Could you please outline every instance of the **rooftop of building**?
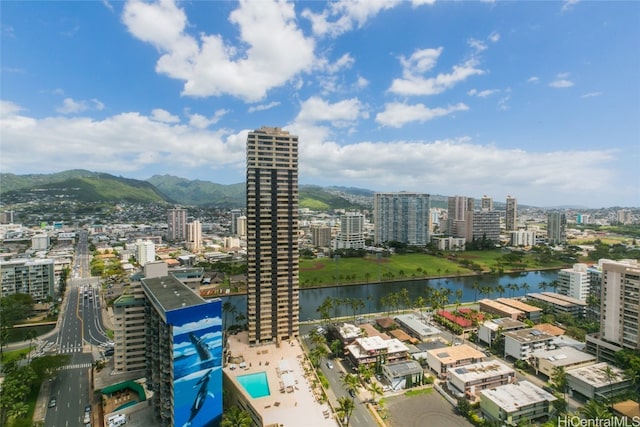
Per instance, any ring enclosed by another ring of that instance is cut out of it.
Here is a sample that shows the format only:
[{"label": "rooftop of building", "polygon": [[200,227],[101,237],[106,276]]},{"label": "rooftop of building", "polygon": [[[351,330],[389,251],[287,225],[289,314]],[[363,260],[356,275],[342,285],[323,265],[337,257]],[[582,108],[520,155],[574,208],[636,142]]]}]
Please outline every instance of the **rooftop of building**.
[{"label": "rooftop of building", "polygon": [[533,353],[533,356],[540,359],[545,359],[551,362],[555,366],[566,366],[581,363],[587,363],[591,361],[596,361],[596,357],[590,354],[581,351],[572,347],[562,347],[552,350],[541,351]]},{"label": "rooftop of building", "polygon": [[537,342],[540,341],[553,340],[554,336],[545,333],[539,330],[531,328],[525,329],[510,331],[503,333],[503,336],[511,338],[521,343]]},{"label": "rooftop of building", "polygon": [[490,308],[501,311],[501,312],[514,315],[519,315],[524,314],[523,311],[507,305],[498,302],[493,300],[487,299],[482,299],[477,302],[480,304],[480,308],[484,305]]},{"label": "rooftop of building", "polygon": [[534,325],[533,328],[541,331],[547,334],[555,336],[560,336],[564,335],[565,331],[564,329],[554,325],[547,323],[540,323],[542,324]]},{"label": "rooftop of building", "polygon": [[146,278],[141,280],[145,289],[145,293],[160,307],[166,312],[184,307],[198,305],[206,303],[206,301],[179,280],[173,276],[164,276],[155,278]]},{"label": "rooftop of building", "polygon": [[408,360],[395,363],[391,363],[384,365],[386,369],[390,371],[394,377],[401,377],[419,373],[423,370],[421,366],[417,361],[413,360]]},{"label": "rooftop of building", "polygon": [[514,370],[508,366],[496,360],[486,361],[471,364],[449,370],[449,374],[458,378],[465,383],[501,375],[515,374]]},{"label": "rooftop of building", "polygon": [[480,351],[475,349],[468,345],[463,344],[461,345],[429,350],[426,352],[436,358],[443,364],[449,364],[454,363],[460,360],[471,359],[485,359],[485,354]]},{"label": "rooftop of building", "polygon": [[133,294],[124,294],[120,296],[113,302],[114,307],[115,306],[124,306],[133,305],[144,304],[144,299],[142,298],[138,298]]},{"label": "rooftop of building", "polygon": [[410,329],[414,331],[421,336],[427,336],[436,335],[441,332],[437,329],[428,325],[421,320],[417,315],[413,314],[403,314],[395,317],[395,320],[403,324]]},{"label": "rooftop of building", "polygon": [[526,323],[508,317],[504,318],[491,319],[484,322],[483,326],[493,331],[496,331],[501,328],[504,332],[512,329],[524,328],[528,327]]},{"label": "rooftop of building", "polygon": [[360,328],[354,324],[348,323],[344,323],[336,326],[336,330],[337,329],[341,337],[347,340],[355,339],[356,338],[362,336],[362,332]]},{"label": "rooftop of building", "polygon": [[640,419],[640,402],[632,400],[627,400],[622,402],[616,403],[612,405],[614,411],[621,415],[629,418],[630,419]]},{"label": "rooftop of building", "polygon": [[[567,370],[566,372],[569,377],[575,378],[596,388],[598,388],[625,381],[627,379],[622,370],[605,362],[595,364]],[[608,373],[609,371],[612,376],[610,379]]]},{"label": "rooftop of building", "polygon": [[586,303],[583,301],[568,297],[560,294],[549,292],[543,292],[541,293],[533,293],[527,294],[527,297],[559,306],[564,307],[582,306],[586,306]]},{"label": "rooftop of building", "polygon": [[498,302],[528,313],[537,312],[541,312],[542,310],[541,308],[530,305],[523,302],[517,299],[511,298],[498,298],[496,301]]},{"label": "rooftop of building", "polygon": [[362,324],[358,327],[363,330],[366,336],[370,337],[375,336],[379,336],[383,339],[389,339],[390,337],[386,334],[377,330],[373,325],[366,323]]},{"label": "rooftop of building", "polygon": [[[336,423],[334,419],[325,415],[330,410],[327,403],[321,403],[319,390],[313,388],[313,371],[310,366],[298,341],[292,340],[281,342],[280,346],[273,344],[250,347],[246,331],[230,337],[228,341],[229,363],[222,369],[227,380],[231,381],[262,417],[264,425],[280,425],[291,426],[300,425],[300,420],[306,420],[306,425],[334,427]],[[237,378],[243,375],[262,372],[266,374],[270,395],[254,399],[250,397]]]},{"label": "rooftop of building", "polygon": [[508,384],[491,389],[481,390],[480,394],[497,404],[503,410],[508,413],[517,412],[520,408],[542,402],[549,402],[557,400],[554,396],[541,388],[527,381],[521,381],[517,383]]},{"label": "rooftop of building", "polygon": [[408,348],[401,342],[397,339],[394,338],[386,340],[379,336],[374,336],[372,337],[362,337],[355,340],[356,344],[365,352],[375,352],[386,349],[388,353],[394,353],[404,351],[408,351]]}]

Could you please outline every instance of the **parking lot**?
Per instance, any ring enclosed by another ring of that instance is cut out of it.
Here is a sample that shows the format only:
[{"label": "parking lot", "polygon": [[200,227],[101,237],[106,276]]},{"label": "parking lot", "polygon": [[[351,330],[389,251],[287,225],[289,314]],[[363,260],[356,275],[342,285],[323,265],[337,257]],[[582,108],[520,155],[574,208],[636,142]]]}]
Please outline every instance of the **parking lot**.
[{"label": "parking lot", "polygon": [[389,426],[394,427],[421,427],[427,425],[430,427],[472,427],[472,424],[463,417],[457,414],[451,404],[447,401],[434,389],[430,394],[420,394],[412,396],[407,396],[403,394],[387,398],[385,404],[389,417],[386,421]]}]

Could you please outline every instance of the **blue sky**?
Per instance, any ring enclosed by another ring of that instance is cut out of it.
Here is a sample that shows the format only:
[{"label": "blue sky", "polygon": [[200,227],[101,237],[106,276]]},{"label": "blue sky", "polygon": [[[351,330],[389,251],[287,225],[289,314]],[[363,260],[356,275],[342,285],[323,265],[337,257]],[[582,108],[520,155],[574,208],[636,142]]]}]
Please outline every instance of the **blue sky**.
[{"label": "blue sky", "polygon": [[640,2],[569,1],[503,2],[481,1],[279,1],[102,1],[1,1],[0,170],[17,174],[44,173],[80,168],[141,179],[160,173],[227,184],[245,181],[245,133],[264,125],[284,128],[300,137],[300,183],[351,186],[380,191],[416,191],[443,195],[490,196],[499,201],[510,195],[527,205],[640,206]]}]

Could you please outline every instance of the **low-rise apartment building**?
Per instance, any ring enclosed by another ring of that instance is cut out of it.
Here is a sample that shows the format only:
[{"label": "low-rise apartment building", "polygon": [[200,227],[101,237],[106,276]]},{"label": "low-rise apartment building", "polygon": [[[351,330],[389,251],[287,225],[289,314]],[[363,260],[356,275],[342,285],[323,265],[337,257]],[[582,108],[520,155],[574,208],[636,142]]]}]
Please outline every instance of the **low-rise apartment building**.
[{"label": "low-rise apartment building", "polygon": [[513,319],[509,317],[501,318],[488,320],[479,325],[477,334],[479,340],[489,345],[491,345],[498,336],[502,333],[510,331],[523,329],[527,328],[527,324],[521,321]]},{"label": "low-rise apartment building", "polygon": [[537,352],[532,354],[533,360],[532,364],[536,370],[536,373],[541,373],[551,378],[554,368],[564,368],[565,370],[594,364],[596,361],[596,357],[587,353],[581,351],[573,347],[568,346],[550,350]]},{"label": "low-rise apartment building", "polygon": [[533,353],[540,351],[548,350],[555,347],[553,341],[555,337],[535,329],[530,328],[520,330],[507,332],[503,334],[504,337],[505,357],[510,356],[515,359],[527,361],[531,358]]},{"label": "low-rise apartment building", "polygon": [[627,391],[632,387],[632,380],[624,374],[622,370],[605,362],[596,364],[572,369],[566,371],[567,377],[567,385],[571,393],[578,393],[588,399],[594,399],[607,401],[612,397]]},{"label": "low-rise apartment building", "polygon": [[514,426],[518,424],[520,420],[526,420],[527,422],[548,417],[554,411],[553,402],[557,400],[552,394],[533,384],[528,381],[521,381],[517,383],[508,384],[494,388],[480,391],[480,407],[483,414],[488,418],[505,424]]},{"label": "low-rise apartment building", "polygon": [[355,366],[359,366],[363,364],[368,365],[374,364],[378,366],[396,361],[408,360],[409,348],[400,341],[394,338],[386,340],[379,336],[368,337],[356,338],[353,343],[346,347],[347,356]]},{"label": "low-rise apartment building", "polygon": [[515,381],[515,371],[508,366],[496,360],[488,361],[471,364],[456,368],[450,369],[447,381],[447,385],[450,391],[458,397],[465,397],[472,401],[476,399],[477,393],[485,389],[492,388],[511,383]]},{"label": "low-rise apartment building", "polygon": [[427,362],[429,366],[439,377],[444,378],[449,370],[458,367],[484,361],[486,357],[485,354],[465,344],[447,347],[427,351]]}]

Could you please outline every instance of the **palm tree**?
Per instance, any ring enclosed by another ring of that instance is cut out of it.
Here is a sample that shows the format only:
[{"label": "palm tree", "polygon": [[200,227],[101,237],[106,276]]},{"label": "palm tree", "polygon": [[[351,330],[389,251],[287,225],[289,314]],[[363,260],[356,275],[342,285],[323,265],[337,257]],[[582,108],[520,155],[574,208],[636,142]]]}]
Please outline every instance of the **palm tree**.
[{"label": "palm tree", "polygon": [[457,312],[461,303],[461,300],[463,296],[463,290],[460,288],[458,288],[455,292],[456,299],[455,300],[455,311]]},{"label": "palm tree", "polygon": [[25,340],[29,340],[29,351],[28,356],[27,363],[29,363],[31,354],[33,340],[34,340],[38,337],[36,330],[32,329],[29,329],[27,333],[26,332]]},{"label": "palm tree", "polygon": [[[547,290],[549,286],[549,284],[545,281],[541,281],[538,286],[543,292]],[[527,288],[528,290],[528,286],[527,284]],[[523,287],[524,289],[524,286]]]},{"label": "palm tree", "polygon": [[567,374],[563,366],[555,366],[552,371],[550,378],[555,388],[558,392],[562,392],[566,401],[566,395],[565,397],[567,385]]},{"label": "palm tree", "polygon": [[612,401],[613,397],[613,380],[615,380],[618,378],[618,374],[611,368],[612,367],[608,365],[603,369],[602,370],[603,374],[605,375],[609,383],[609,401]]},{"label": "palm tree", "polygon": [[235,313],[236,309],[236,307],[230,302],[228,301],[222,304],[222,310],[224,314],[224,326],[225,330],[228,329],[228,323],[227,318],[229,313]]},{"label": "palm tree", "polygon": [[578,411],[584,418],[586,420],[601,420],[610,419],[611,415],[606,406],[602,403],[592,399],[582,406]]},{"label": "palm tree", "polygon": [[529,284],[525,282],[518,287],[521,289],[525,291],[525,297],[530,288]]},{"label": "palm tree", "polygon": [[504,293],[505,293],[505,287],[499,284],[499,285],[496,286],[496,291],[499,295],[500,298],[502,298]]},{"label": "palm tree", "polygon": [[342,378],[342,383],[346,390],[348,391],[352,398],[352,400],[355,400],[355,396],[359,389],[361,384],[359,379],[355,374],[346,373]]},{"label": "palm tree", "polygon": [[221,427],[251,427],[252,423],[252,420],[249,413],[246,411],[242,410],[237,406],[232,406],[225,411],[224,411],[221,423]]},{"label": "palm tree", "polygon": [[379,383],[375,382],[373,382],[368,386],[368,391],[371,393],[373,402],[375,403],[376,401],[376,396],[382,396],[384,392],[382,388]]},{"label": "palm tree", "polygon": [[478,300],[478,293],[480,289],[480,286],[478,281],[474,281],[473,285],[472,283],[472,288],[475,292],[474,302],[477,302]]},{"label": "palm tree", "polygon": [[337,413],[341,421],[344,421],[344,426],[349,424],[350,417],[355,407],[353,400],[348,398],[347,396],[343,396],[338,398],[338,404]]}]

